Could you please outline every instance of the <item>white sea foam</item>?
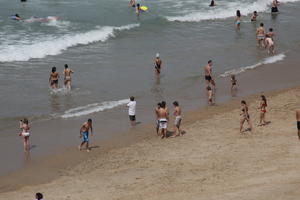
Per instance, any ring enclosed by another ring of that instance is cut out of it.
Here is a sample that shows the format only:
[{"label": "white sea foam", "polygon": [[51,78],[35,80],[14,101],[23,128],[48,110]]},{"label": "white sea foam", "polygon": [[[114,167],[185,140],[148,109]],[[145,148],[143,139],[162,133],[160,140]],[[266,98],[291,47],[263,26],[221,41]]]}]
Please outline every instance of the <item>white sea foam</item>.
[{"label": "white sea foam", "polygon": [[68,110],[62,115],[61,114],[61,118],[66,118],[77,117],[103,111],[106,110],[107,110],[123,105],[128,103],[129,101],[129,99],[123,99],[125,100],[112,101],[108,101],[100,103],[89,104],[89,105],[79,107]]},{"label": "white sea foam", "polygon": [[234,69],[227,71],[220,75],[220,77],[227,77],[232,75],[236,75],[244,72],[248,70],[251,70],[263,65],[268,64],[274,63],[282,60],[286,57],[285,54],[281,53],[281,54],[276,55],[266,58],[260,62],[250,66],[243,67],[236,69]]},{"label": "white sea foam", "polygon": [[27,61],[33,58],[43,58],[49,55],[57,55],[63,52],[62,51],[74,46],[81,45],[86,45],[92,43],[101,41],[102,43],[111,37],[115,37],[115,31],[128,30],[139,26],[139,24],[132,24],[128,25],[119,27],[104,26],[106,27],[97,27],[97,29],[83,33],[71,34],[59,37],[55,37],[43,39],[40,38],[33,42],[33,44],[2,45],[0,47],[0,62],[25,61]]},{"label": "white sea foam", "polygon": [[[236,10],[240,10],[242,14],[242,15],[246,15],[250,14],[254,11],[261,12],[269,11],[270,10],[271,0],[258,0],[252,3],[247,3],[238,1],[236,2],[228,2],[225,4],[219,5],[213,8],[208,9],[201,11],[194,11],[188,14],[180,16],[168,16],[166,17],[168,21],[189,22],[197,22],[205,20],[226,19],[224,18],[234,17],[236,13]],[[281,3],[285,3],[294,2],[300,1],[300,0],[282,0]]]}]

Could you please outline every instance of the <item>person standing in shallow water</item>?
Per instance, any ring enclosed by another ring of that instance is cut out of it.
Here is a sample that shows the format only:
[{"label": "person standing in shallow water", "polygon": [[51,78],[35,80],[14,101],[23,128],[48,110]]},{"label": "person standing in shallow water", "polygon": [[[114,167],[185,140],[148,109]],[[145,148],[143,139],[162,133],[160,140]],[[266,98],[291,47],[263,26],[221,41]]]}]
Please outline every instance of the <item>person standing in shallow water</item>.
[{"label": "person standing in shallow water", "polygon": [[240,117],[241,115],[240,126],[240,133],[242,133],[244,122],[245,124],[246,120],[249,126],[248,130],[252,131],[250,130],[252,130],[252,125],[250,120],[250,116],[248,112],[248,107],[246,103],[246,101],[242,100],[241,103],[241,110]]},{"label": "person standing in shallow water", "polygon": [[251,19],[252,22],[256,22],[257,21],[257,17],[258,17],[257,11],[254,11],[252,16]]},{"label": "person standing in shallow water", "polygon": [[256,36],[258,44],[258,45],[260,48],[264,48],[265,46],[264,42],[265,38],[266,30],[265,32],[264,24],[262,23],[260,23],[260,27],[258,29],[257,27]]},{"label": "person standing in shallow water", "polygon": [[59,74],[56,70],[56,67],[55,66],[53,67],[52,68],[49,79],[49,83],[51,88],[54,89],[58,89],[58,84]]},{"label": "person standing in shallow water", "polygon": [[130,102],[127,104],[129,117],[131,125],[134,126],[136,125],[136,102],[134,97],[132,95],[130,98]]},{"label": "person standing in shallow water", "polygon": [[155,68],[155,73],[158,77],[160,75],[162,66],[162,60],[160,58],[159,52],[158,54],[157,52],[154,64]]},{"label": "person standing in shallow water", "polygon": [[208,87],[210,83],[215,89],[215,83],[212,76],[212,66],[213,64],[212,60],[209,60],[207,65],[204,67],[204,71],[206,84]]},{"label": "person standing in shallow water", "polygon": [[67,64],[65,64],[65,68],[63,72],[64,76],[64,85],[66,89],[71,90],[71,79],[72,81],[71,77],[71,74],[75,72],[69,68]]},{"label": "person standing in shallow water", "polygon": [[28,119],[24,118],[23,120],[20,120],[20,131],[21,131],[19,135],[20,136],[22,136],[24,140],[23,142],[24,152],[28,152],[30,150],[29,139],[30,134],[29,132],[30,128]]},{"label": "person standing in shallow water", "polygon": [[209,6],[212,7],[216,6],[216,4],[214,0],[211,0],[211,2]]},{"label": "person standing in shallow water", "polygon": [[237,10],[236,12],[236,16],[235,23],[237,28],[239,29],[240,28],[241,20],[241,15],[240,10]]},{"label": "person standing in shallow water", "polygon": [[273,0],[272,4],[271,13],[278,13],[279,12],[278,7],[278,1],[277,0]]}]

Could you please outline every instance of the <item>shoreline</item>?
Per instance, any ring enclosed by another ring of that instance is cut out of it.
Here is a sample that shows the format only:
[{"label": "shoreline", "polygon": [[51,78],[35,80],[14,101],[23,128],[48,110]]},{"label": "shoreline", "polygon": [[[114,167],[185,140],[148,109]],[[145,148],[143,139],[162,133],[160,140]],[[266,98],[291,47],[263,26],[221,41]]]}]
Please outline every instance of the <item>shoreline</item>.
[{"label": "shoreline", "polygon": [[[113,141],[99,141],[93,142],[92,146],[100,147],[93,149],[90,153],[82,152],[78,152],[76,146],[68,147],[62,152],[60,154],[48,156],[44,159],[32,162],[30,167],[14,172],[7,176],[2,176],[0,183],[0,194],[9,194],[32,187],[38,187],[44,184],[50,184],[64,177],[70,176],[70,172],[82,167],[84,165],[88,168],[86,163],[92,163],[98,160],[102,160],[112,155],[116,156],[114,152],[121,152],[125,149],[124,154],[126,154],[126,150],[136,146],[141,146],[138,148],[144,148],[139,144],[146,143],[172,143],[183,138],[190,141],[189,130],[195,128],[195,124],[210,120],[216,116],[227,114],[232,112],[239,108],[239,104],[242,97],[237,97],[226,103],[219,104],[212,107],[206,107],[184,113],[183,129],[188,133],[185,136],[176,138],[170,138],[166,140],[162,140],[156,137],[153,125],[143,125],[134,130]],[[272,99],[288,93],[295,93],[295,91],[300,91],[300,87],[291,87],[293,88],[272,91],[264,93],[269,101],[272,102]],[[257,102],[259,94],[255,94],[244,98],[249,102],[250,107],[253,107],[254,102]],[[78,171],[80,174],[93,173],[88,170]],[[236,137],[238,138],[243,137],[239,133],[237,128]],[[235,127],[238,128],[240,121],[236,121]],[[249,113],[255,113],[252,108]],[[294,135],[296,141],[296,129]],[[117,155],[122,157],[122,153]],[[21,187],[26,184],[26,187]],[[255,129],[258,129],[255,125]],[[214,129],[214,127],[209,128]],[[246,133],[247,138],[248,133]]]}]

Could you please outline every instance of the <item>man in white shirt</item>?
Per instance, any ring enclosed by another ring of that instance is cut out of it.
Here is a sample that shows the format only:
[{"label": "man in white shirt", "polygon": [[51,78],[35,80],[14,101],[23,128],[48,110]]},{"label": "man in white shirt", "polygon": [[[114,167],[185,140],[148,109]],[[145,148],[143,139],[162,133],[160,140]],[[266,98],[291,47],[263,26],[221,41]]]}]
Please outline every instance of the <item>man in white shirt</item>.
[{"label": "man in white shirt", "polygon": [[135,126],[136,124],[136,119],[135,115],[136,111],[136,102],[134,97],[132,95],[130,98],[130,102],[127,104],[129,117],[130,121],[132,126]]}]

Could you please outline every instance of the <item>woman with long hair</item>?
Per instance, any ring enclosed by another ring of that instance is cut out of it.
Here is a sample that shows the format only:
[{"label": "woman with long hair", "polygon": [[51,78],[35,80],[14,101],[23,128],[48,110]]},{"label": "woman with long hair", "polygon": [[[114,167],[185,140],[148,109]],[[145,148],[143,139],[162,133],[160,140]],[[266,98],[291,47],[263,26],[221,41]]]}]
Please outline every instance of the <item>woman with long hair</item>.
[{"label": "woman with long hair", "polygon": [[242,133],[244,122],[245,124],[246,120],[249,126],[248,130],[252,131],[250,130],[252,130],[252,125],[250,120],[250,116],[248,112],[248,107],[246,101],[242,100],[241,103],[241,110],[240,117],[241,115],[240,126],[240,132]]},{"label": "woman with long hair", "polygon": [[266,118],[265,120],[267,110],[266,109],[267,105],[267,101],[265,96],[263,95],[261,95],[261,99],[259,107],[260,111],[260,121],[258,126],[261,126],[266,125],[267,121],[266,123]]}]

